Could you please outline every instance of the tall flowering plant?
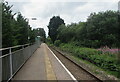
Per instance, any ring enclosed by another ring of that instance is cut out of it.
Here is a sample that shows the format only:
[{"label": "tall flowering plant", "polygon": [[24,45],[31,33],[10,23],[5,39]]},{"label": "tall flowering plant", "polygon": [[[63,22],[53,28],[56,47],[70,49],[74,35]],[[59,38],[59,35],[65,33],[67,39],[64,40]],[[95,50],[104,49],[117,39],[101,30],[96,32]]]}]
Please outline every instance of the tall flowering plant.
[{"label": "tall flowering plant", "polygon": [[117,48],[110,48],[107,46],[97,49],[98,50],[104,52],[102,53],[107,53],[105,52],[113,54],[118,54],[119,49]]}]

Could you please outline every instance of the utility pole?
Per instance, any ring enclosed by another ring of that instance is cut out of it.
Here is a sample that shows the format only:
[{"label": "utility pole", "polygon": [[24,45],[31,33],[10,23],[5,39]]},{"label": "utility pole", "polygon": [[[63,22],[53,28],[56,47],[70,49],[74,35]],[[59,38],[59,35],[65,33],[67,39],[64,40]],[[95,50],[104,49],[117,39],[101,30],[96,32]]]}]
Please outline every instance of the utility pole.
[{"label": "utility pole", "polygon": [[[2,1],[0,1],[0,50],[2,47]],[[0,82],[2,82],[2,58],[0,58],[0,77]],[[2,56],[2,51],[0,51],[0,57]]]},{"label": "utility pole", "polygon": [[[118,25],[119,23],[118,27],[120,27],[120,23],[119,25],[120,21],[120,0],[118,3],[118,23],[119,21]],[[120,63],[120,44],[118,44],[118,63]]]},{"label": "utility pole", "polygon": [[[29,44],[30,42],[30,38],[29,29],[30,25],[29,25],[28,30],[28,37],[27,37]],[[29,24],[29,21],[30,20],[37,20],[37,18],[26,18]]]},{"label": "utility pole", "polygon": [[118,10],[120,13],[120,0],[118,3]]}]

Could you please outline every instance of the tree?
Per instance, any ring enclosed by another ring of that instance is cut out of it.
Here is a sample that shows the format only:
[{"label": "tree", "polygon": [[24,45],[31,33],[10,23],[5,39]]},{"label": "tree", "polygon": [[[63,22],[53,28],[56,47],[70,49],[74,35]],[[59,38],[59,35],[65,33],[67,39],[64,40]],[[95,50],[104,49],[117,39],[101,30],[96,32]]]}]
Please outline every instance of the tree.
[{"label": "tree", "polygon": [[[2,2],[2,47],[8,47],[18,45],[22,44],[21,45],[28,43],[29,43],[28,36],[32,35],[30,34],[32,30],[31,31],[31,27],[29,26],[27,21],[26,18],[23,17],[21,13],[14,13],[12,11],[12,6],[9,5],[8,2]],[[13,17],[17,14],[17,18],[15,20],[15,17]]]},{"label": "tree", "polygon": [[28,43],[28,39],[30,27],[28,24],[27,20],[23,17],[21,13],[18,13],[17,17],[16,28],[15,28],[17,32],[16,39],[18,40],[18,44],[24,44]]},{"label": "tree", "polygon": [[66,43],[71,41],[71,40],[75,38],[76,34],[76,25],[74,24],[70,24],[72,25],[64,26],[66,25],[62,25],[58,28],[58,32],[57,39],[60,40],[62,41],[60,42]]},{"label": "tree", "polygon": [[6,47],[13,46],[15,41],[15,37],[13,35],[13,31],[14,23],[13,25],[14,21],[15,23],[14,14],[12,14],[12,9],[11,11],[12,6],[10,6],[9,7],[8,2],[4,2],[3,4],[2,2],[2,47]]},{"label": "tree", "polygon": [[[112,47],[113,45],[113,47],[117,46],[117,43],[119,43],[118,38],[119,31],[117,30],[119,30],[118,23],[118,13],[115,11],[107,11],[105,12],[99,12],[98,14],[94,13],[91,14],[88,19],[86,23],[86,27],[87,33],[86,31],[87,35],[86,33],[87,37],[87,40],[91,40],[91,42],[98,40],[99,42],[99,46],[97,47],[108,45],[106,46]],[[92,44],[91,46],[93,46]]]},{"label": "tree", "polygon": [[60,25],[64,24],[65,26],[64,20],[62,19],[58,16],[54,16],[50,19],[49,26],[48,24],[49,33],[48,33],[53,43],[54,43],[54,42],[57,38],[57,33],[58,35],[57,29],[58,29]]},{"label": "tree", "polygon": [[71,24],[66,26],[64,25],[59,26],[59,28],[57,30],[58,34],[57,35],[57,39],[64,43],[72,42],[80,46],[89,47],[91,47],[98,48],[102,46],[106,46],[106,45],[110,47],[119,47],[120,43],[119,44],[120,40],[120,32],[119,34],[120,29],[118,25],[120,25],[120,20],[119,21],[118,17],[120,18],[120,14],[117,13],[119,12],[113,11],[109,11],[111,10],[103,12],[95,13],[91,13],[91,14],[88,18],[86,22],[79,22],[78,24],[74,23]]}]

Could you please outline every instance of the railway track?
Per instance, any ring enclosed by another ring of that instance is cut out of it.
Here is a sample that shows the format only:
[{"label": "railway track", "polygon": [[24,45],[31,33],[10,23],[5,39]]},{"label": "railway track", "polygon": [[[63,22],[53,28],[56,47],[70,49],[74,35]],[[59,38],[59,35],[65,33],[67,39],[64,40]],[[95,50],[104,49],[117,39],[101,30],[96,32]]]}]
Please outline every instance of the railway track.
[{"label": "railway track", "polygon": [[104,82],[97,77],[88,71],[86,70],[78,64],[72,60],[68,57],[64,55],[64,54],[57,50],[51,47],[50,48],[61,61],[66,67],[73,75],[78,81],[83,82]]}]

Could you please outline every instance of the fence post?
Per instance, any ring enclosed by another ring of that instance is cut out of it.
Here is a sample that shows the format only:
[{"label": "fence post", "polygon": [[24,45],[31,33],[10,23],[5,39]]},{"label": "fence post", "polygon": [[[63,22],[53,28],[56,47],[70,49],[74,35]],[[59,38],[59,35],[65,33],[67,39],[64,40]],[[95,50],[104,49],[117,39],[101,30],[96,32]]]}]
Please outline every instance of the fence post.
[{"label": "fence post", "polygon": [[10,72],[12,78],[13,69],[12,66],[12,55],[11,48],[9,48],[10,60]]},{"label": "fence post", "polygon": [[22,49],[24,49],[24,45],[22,45]]},{"label": "fence post", "polygon": [[[2,82],[2,58],[0,58],[0,82]],[[0,51],[0,56],[2,56],[2,51]]]}]

